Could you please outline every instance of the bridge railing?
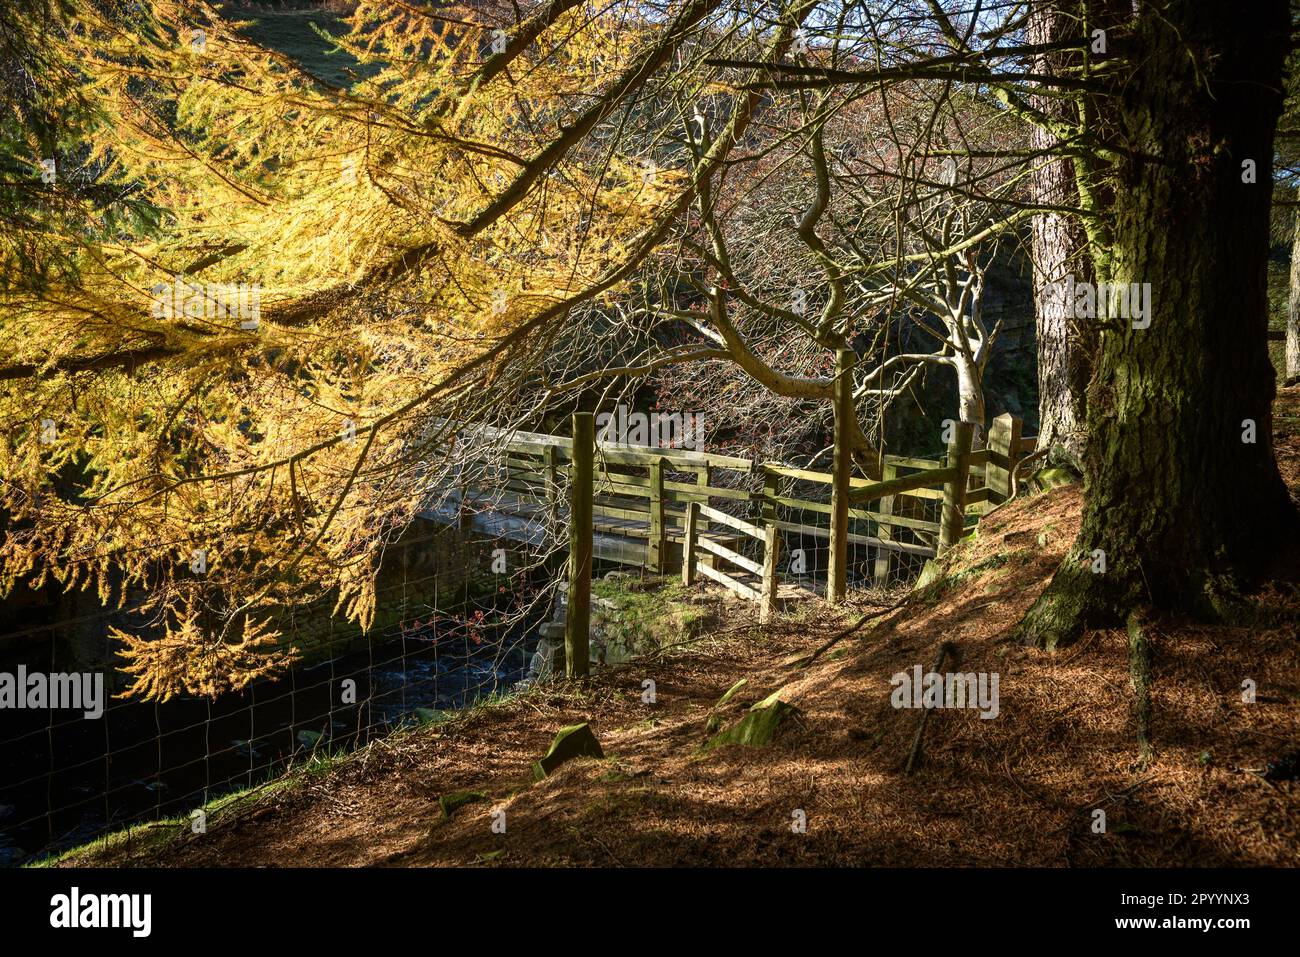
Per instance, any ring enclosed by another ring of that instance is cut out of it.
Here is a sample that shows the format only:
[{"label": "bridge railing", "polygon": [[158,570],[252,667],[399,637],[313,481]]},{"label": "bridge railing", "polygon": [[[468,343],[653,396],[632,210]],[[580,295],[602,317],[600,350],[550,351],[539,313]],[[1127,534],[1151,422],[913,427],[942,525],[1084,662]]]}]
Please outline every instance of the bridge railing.
[{"label": "bridge railing", "polygon": [[[751,459],[685,449],[632,447],[624,444],[596,441],[593,462],[593,528],[598,537],[597,558],[641,565],[659,574],[674,564],[684,538],[687,506],[692,503],[750,502],[754,464]],[[573,443],[568,437],[476,426],[468,432],[483,443],[484,455],[466,485],[490,486],[510,496],[512,508],[536,511],[551,533],[556,532],[570,509],[562,491],[572,478]],[[701,517],[698,533],[718,538],[717,523]],[[472,509],[475,504],[466,497],[466,507]],[[493,498],[483,499],[491,507]]]},{"label": "bridge railing", "polygon": [[[461,508],[472,507],[467,487],[492,486],[494,496],[511,496],[507,510],[545,527],[554,542],[564,521],[580,513],[589,524],[594,557],[641,566],[658,573],[666,572],[680,551],[684,574],[692,579],[698,573],[760,603],[764,620],[776,606],[779,531],[826,540],[831,569],[846,569],[849,545],[874,549],[872,573],[880,584],[890,581],[891,564],[905,557],[915,563],[951,548],[985,511],[1010,498],[1019,462],[1033,449],[1034,440],[1022,437],[1020,420],[1006,413],[994,420],[985,448],[973,449],[974,424],[956,422],[943,459],[885,455],[880,481],[851,477],[846,469],[824,472],[687,449],[641,448],[590,439],[591,456],[578,456],[581,469],[590,460],[590,474],[576,475],[572,438],[478,426],[463,433],[483,441],[484,454],[467,480]],[[746,503],[748,515],[742,519],[714,505]],[[759,576],[759,585],[748,583],[719,563]],[[573,498],[574,487],[590,489],[580,504]],[[827,597],[837,601],[833,579],[827,587]],[[812,522],[791,520],[802,513],[812,513]],[[586,435],[593,435],[589,421],[582,425]]]},{"label": "bridge railing", "polygon": [[[683,449],[635,447],[596,440],[593,481],[593,528],[605,537],[596,551],[599,558],[640,565],[661,574],[683,558],[687,508],[694,501],[708,508],[746,502],[749,515],[786,533],[810,536],[832,547],[829,518],[833,513],[834,474],[741,457]],[[882,480],[848,478],[848,544],[875,550],[872,573],[877,583],[886,584],[900,559],[919,560],[933,556],[956,541],[981,514],[1009,497],[1012,472],[1036,441],[1022,437],[1020,420],[1006,413],[993,421],[986,448],[971,451],[970,438],[958,427],[944,459],[884,455]],[[470,431],[491,449],[491,458],[467,484],[493,487],[516,497],[512,505],[532,508],[535,518],[553,536],[569,511],[563,490],[571,477],[572,438],[476,425]],[[695,534],[733,548],[740,543],[724,539],[735,529],[701,512]],[[713,567],[716,556],[706,550],[703,560]],[[957,490],[959,465],[967,476]]]}]

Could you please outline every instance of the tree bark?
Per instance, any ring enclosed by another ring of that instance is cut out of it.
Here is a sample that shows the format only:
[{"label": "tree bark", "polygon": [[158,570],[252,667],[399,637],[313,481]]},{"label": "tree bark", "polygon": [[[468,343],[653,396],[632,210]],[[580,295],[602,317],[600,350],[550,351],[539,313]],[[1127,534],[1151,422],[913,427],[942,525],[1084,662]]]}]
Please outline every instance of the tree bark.
[{"label": "tree bark", "polygon": [[[1079,282],[1092,279],[1083,229],[1070,213],[1046,209],[1030,219],[1038,361],[1039,421],[1039,448],[1052,447],[1051,458],[1080,470],[1086,441],[1086,391],[1091,374],[1096,343],[1095,329],[1074,320],[1062,298],[1052,294],[1052,286],[1072,273]],[[1032,159],[1031,188],[1034,203],[1056,207],[1077,207],[1080,201],[1071,157],[1050,152],[1061,143],[1056,133],[1034,124],[1030,132],[1031,148],[1044,154]],[[1044,44],[1082,33],[1076,17],[1063,11],[1059,0],[1035,0],[1027,27],[1029,44]],[[1073,125],[1078,119],[1072,99],[1042,95],[1030,97],[1030,106],[1054,120]],[[1057,50],[1035,56],[1033,72],[1056,75],[1063,74],[1068,54]]]},{"label": "tree bark", "polygon": [[958,380],[959,420],[972,423],[976,426],[974,436],[974,448],[983,449],[985,439],[985,399],[982,381],[983,375],[977,363],[966,359],[959,352],[954,358],[954,365]]},{"label": "tree bark", "polygon": [[[1300,380],[1300,206],[1295,213],[1291,254],[1289,285],[1289,309],[1285,345],[1285,381],[1288,386]],[[1297,200],[1300,201],[1300,188],[1297,188]]]},{"label": "tree bark", "polygon": [[[1285,0],[1262,0],[1246,14],[1229,0],[1170,0],[1144,6],[1134,25],[1132,48],[1139,52],[1118,91],[1124,130],[1114,212],[1113,282],[1151,284],[1151,322],[1147,329],[1119,319],[1107,321],[1098,366],[1088,397],[1089,441],[1085,456],[1086,497],[1080,536],[1050,585],[1021,624],[1020,639],[1052,649],[1075,640],[1085,627],[1119,625],[1139,603],[1216,617],[1233,604],[1277,546],[1300,527],[1278,470],[1271,443],[1275,375],[1268,357],[1266,276],[1274,130],[1281,106],[1282,67],[1290,20]],[[1244,161],[1257,163],[1256,182],[1243,182]]]}]

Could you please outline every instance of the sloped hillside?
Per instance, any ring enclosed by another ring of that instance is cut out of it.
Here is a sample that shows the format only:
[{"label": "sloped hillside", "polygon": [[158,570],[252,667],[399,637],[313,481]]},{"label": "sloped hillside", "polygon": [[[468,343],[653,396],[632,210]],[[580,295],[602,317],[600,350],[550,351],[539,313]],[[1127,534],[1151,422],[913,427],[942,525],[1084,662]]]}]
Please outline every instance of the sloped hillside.
[{"label": "sloped hillside", "polygon": [[[873,607],[867,604],[837,613],[811,606],[765,631],[716,619],[697,642],[603,673],[580,691],[545,686],[441,726],[393,737],[322,770],[303,772],[212,814],[207,835],[191,835],[188,823],[140,829],[66,857],[64,863],[194,865],[1055,865],[1296,865],[1300,860],[1300,785],[1295,781],[1300,735],[1300,653],[1296,556],[1279,557],[1275,579],[1258,596],[1262,625],[1230,626],[1160,618],[1147,628],[1152,650],[1152,759],[1140,760],[1125,631],[1099,630],[1057,655],[1015,646],[1008,632],[1046,584],[1077,528],[1082,491],[1066,487],[1014,501],[993,514],[905,604],[846,637],[808,667],[800,661]],[[933,664],[943,642],[956,644],[964,671],[999,675],[998,714],[983,720],[975,710],[931,711],[919,764],[910,777],[903,770],[922,712],[892,707],[890,676]],[[767,746],[725,745],[705,752],[702,745],[772,693],[797,708]],[[529,770],[560,728],[589,721],[606,757],[575,759],[535,784]],[[1278,455],[1292,489],[1300,487],[1300,391],[1292,389],[1278,401]],[[642,703],[645,678],[655,680],[656,703]],[[1259,689],[1254,704],[1241,700],[1247,678]],[[1105,833],[1095,831],[1098,810],[1106,812]],[[725,706],[715,703],[743,680]]]}]

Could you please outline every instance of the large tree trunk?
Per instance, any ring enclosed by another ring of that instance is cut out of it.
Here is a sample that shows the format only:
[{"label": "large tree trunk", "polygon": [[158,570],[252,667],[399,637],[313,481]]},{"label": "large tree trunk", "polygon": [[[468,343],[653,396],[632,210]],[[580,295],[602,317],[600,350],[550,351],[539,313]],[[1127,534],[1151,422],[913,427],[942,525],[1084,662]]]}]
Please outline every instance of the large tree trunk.
[{"label": "large tree trunk", "polygon": [[[1132,71],[1119,88],[1125,136],[1116,197],[1112,280],[1151,284],[1152,322],[1143,330],[1117,319],[1108,324],[1088,401],[1089,444],[1085,457],[1086,495],[1081,535],[1049,587],[1022,622],[1021,638],[1051,648],[1071,641],[1086,627],[1118,624],[1138,604],[1218,615],[1299,523],[1275,464],[1271,442],[1275,376],[1268,357],[1266,275],[1274,129],[1281,105],[1282,65],[1289,23],[1286,0],[1259,0],[1247,14],[1232,0],[1171,0],[1142,5],[1132,43]],[[1243,163],[1258,163],[1257,182],[1243,183]]]},{"label": "large tree trunk", "polygon": [[[1031,242],[1035,299],[1039,405],[1039,447],[1052,447],[1052,457],[1080,469],[1086,439],[1085,418],[1087,389],[1096,345],[1095,328],[1074,319],[1062,297],[1052,295],[1052,286],[1072,273],[1079,282],[1093,278],[1086,254],[1083,228],[1070,213],[1047,209],[1031,219]],[[1034,202],[1046,206],[1074,208],[1080,204],[1071,157],[1060,155],[1034,157],[1030,184]],[[1062,11],[1059,0],[1034,0],[1028,25],[1028,42],[1043,44],[1082,34],[1076,16]],[[1070,125],[1078,121],[1073,100],[1043,95],[1031,97],[1031,106],[1050,118]],[[1033,72],[1062,75],[1068,55],[1060,50],[1037,55]],[[1035,124],[1029,133],[1032,148],[1046,152],[1060,144],[1057,135]]]}]

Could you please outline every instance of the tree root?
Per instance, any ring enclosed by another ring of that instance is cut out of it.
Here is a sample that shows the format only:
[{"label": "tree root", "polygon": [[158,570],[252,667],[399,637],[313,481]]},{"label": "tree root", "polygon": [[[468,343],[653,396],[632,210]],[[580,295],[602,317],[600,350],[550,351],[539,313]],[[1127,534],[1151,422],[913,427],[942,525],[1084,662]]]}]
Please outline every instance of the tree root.
[{"label": "tree root", "polygon": [[1199,617],[1212,622],[1235,626],[1265,629],[1279,627],[1293,622],[1296,616],[1293,610],[1268,607],[1253,600],[1246,595],[1241,582],[1230,577],[1217,576],[1207,579],[1203,587],[1204,604]]},{"label": "tree root", "polygon": [[909,595],[897,603],[867,614],[859,618],[855,623],[844,629],[832,637],[808,656],[798,660],[794,664],[798,667],[804,668],[811,665],[823,654],[844,639],[858,632],[866,623],[889,613],[900,609],[907,604],[913,595]]},{"label": "tree root", "polygon": [[1029,610],[1015,630],[1014,637],[1019,643],[1053,651],[1076,643],[1087,628],[1121,624],[1138,596],[1114,588],[1107,579],[1118,575],[1114,570],[1108,574],[1092,574],[1087,556],[1072,550],[1066,557],[1048,587]]},{"label": "tree root", "polygon": [[1196,578],[1186,585],[1179,599],[1159,602],[1147,591],[1143,569],[1113,566],[1100,575],[1091,572],[1086,546],[1075,546],[1060,565],[1049,586],[1024,616],[1012,635],[1021,644],[1055,651],[1075,643],[1087,629],[1125,626],[1133,609],[1148,605],[1186,612],[1202,622],[1243,627],[1268,628],[1284,626],[1297,618],[1294,610],[1269,608],[1247,597],[1243,578],[1223,573]]},{"label": "tree root", "polygon": [[[924,733],[931,709],[925,707],[921,713],[907,761],[904,768],[904,776],[910,776],[922,753],[922,746]],[[945,661],[951,658],[954,668],[960,665],[961,659],[961,653],[957,645],[949,640],[941,643],[936,662],[930,673],[938,674],[943,672]]]}]

